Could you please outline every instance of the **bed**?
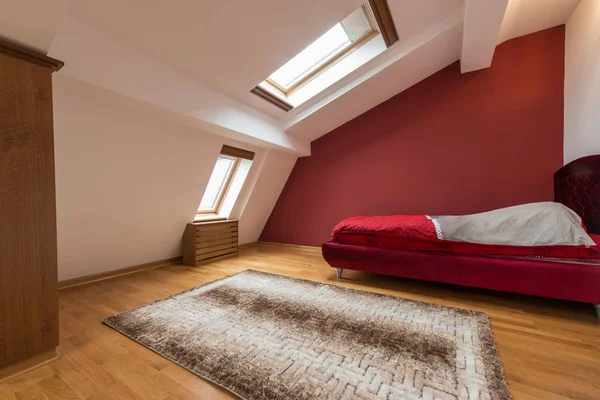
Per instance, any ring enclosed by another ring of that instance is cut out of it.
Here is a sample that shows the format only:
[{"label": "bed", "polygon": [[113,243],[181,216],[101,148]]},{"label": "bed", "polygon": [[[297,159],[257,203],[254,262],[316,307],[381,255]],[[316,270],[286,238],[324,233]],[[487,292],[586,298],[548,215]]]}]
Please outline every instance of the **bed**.
[{"label": "bed", "polygon": [[[457,251],[452,248],[444,248],[445,243],[436,244],[432,242],[423,247],[408,246],[400,241],[375,239],[376,235],[346,238],[338,237],[322,245],[323,258],[335,269],[339,280],[344,269],[439,282],[560,299],[593,303],[600,317],[600,154],[578,159],[567,164],[554,174],[555,202],[566,206],[580,217],[590,237],[598,246],[577,246],[576,254],[563,254],[531,247],[522,254],[478,254],[477,250]],[[439,246],[434,248],[426,246]]]}]

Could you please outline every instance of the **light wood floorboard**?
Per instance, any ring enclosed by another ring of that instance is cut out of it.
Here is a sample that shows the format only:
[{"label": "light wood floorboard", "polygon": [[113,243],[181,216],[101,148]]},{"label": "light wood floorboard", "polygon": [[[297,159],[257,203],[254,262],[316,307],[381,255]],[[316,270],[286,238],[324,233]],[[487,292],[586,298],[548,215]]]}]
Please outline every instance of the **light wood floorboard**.
[{"label": "light wood floorboard", "polygon": [[103,318],[225,276],[247,269],[252,269],[318,281],[397,296],[402,298],[483,311],[489,314],[511,391],[515,399],[600,399],[600,325],[591,305],[481,290],[347,271],[339,283],[335,278],[335,271],[326,264],[319,253],[305,249],[258,244],[244,247],[239,257],[195,268],[178,265],[167,266],[66,289],[60,291],[60,345],[61,359],[0,384],[0,399],[104,399],[127,400],[208,399],[212,400],[232,398],[226,391],[203,380],[102,324]]}]

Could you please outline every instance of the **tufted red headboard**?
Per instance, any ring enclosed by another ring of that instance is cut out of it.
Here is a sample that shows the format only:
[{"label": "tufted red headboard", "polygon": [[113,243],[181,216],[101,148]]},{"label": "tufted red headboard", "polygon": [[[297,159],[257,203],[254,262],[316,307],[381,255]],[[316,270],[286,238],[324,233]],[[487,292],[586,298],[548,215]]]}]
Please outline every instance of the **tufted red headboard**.
[{"label": "tufted red headboard", "polygon": [[593,233],[600,234],[600,155],[592,155],[575,160],[569,163],[557,171],[554,175],[554,181],[555,201],[563,204],[570,208],[579,214],[584,222],[589,232]]}]

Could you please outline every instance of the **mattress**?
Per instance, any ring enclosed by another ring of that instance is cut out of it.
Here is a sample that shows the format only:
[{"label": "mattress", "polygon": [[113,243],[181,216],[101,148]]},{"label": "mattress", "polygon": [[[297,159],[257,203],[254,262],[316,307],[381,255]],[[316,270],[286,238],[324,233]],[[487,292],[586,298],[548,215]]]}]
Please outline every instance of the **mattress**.
[{"label": "mattress", "polygon": [[435,225],[429,217],[422,215],[410,216],[360,217],[351,218],[343,221],[335,227],[332,233],[333,241],[337,243],[360,246],[421,251],[432,251],[470,255],[475,255],[546,258],[552,260],[563,260],[590,263],[600,263],[600,235],[589,235],[597,245],[593,246],[582,245],[578,246],[566,246],[562,245],[546,246],[517,246],[482,244],[438,239]]}]

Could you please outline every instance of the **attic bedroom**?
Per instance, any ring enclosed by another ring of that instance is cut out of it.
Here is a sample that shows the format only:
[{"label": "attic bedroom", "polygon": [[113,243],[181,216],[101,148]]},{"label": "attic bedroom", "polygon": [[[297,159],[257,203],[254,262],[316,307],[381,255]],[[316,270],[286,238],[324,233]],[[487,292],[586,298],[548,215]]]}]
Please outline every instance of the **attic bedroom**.
[{"label": "attic bedroom", "polygon": [[599,399],[600,391],[600,0],[329,0],[177,1],[107,0],[0,0],[0,400],[337,399]]}]

